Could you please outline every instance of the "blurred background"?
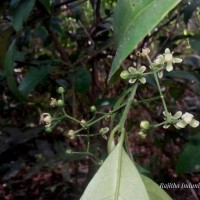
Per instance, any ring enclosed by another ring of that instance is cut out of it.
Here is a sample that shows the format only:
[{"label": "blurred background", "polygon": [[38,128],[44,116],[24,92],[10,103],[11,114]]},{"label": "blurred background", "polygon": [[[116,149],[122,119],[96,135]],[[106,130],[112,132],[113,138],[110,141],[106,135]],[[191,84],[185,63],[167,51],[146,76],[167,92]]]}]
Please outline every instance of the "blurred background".
[{"label": "blurred background", "polygon": [[[19,200],[23,199],[54,200],[78,200],[99,166],[85,156],[66,155],[66,150],[82,151],[86,148],[84,138],[69,139],[65,133],[70,129],[76,129],[78,125],[68,120],[62,122],[55,127],[51,133],[46,133],[40,117],[43,112],[54,114],[59,112],[57,108],[53,108],[49,105],[51,97],[58,98],[57,88],[61,86],[65,88],[65,108],[68,114],[78,119],[91,119],[90,106],[95,105],[101,112],[109,112],[127,86],[123,80],[111,86],[107,86],[107,79],[115,53],[113,33],[113,12],[117,1],[113,0],[18,0],[5,1],[1,0],[0,5],[0,142],[0,200]],[[200,0],[182,0],[180,4],[167,15],[157,27],[138,44],[137,50],[133,51],[123,64],[124,68],[139,64],[147,65],[146,60],[136,56],[136,52],[147,46],[151,51],[150,56],[153,60],[158,55],[164,52],[165,48],[169,48],[174,51],[174,55],[183,59],[183,63],[175,65],[175,70],[169,73],[165,73],[161,83],[168,107],[173,114],[177,111],[189,112],[194,115],[196,120],[200,120],[200,15]],[[145,119],[153,123],[158,123],[163,121],[162,106],[160,100],[148,103],[135,105],[131,110],[127,123],[127,129],[130,141],[131,151],[140,171],[159,183],[189,183],[196,184],[200,183],[200,128],[193,129],[189,128],[178,130],[172,127],[166,130],[161,127],[149,132],[146,138],[141,138],[138,134],[140,121]],[[200,198],[200,189],[174,189],[165,190],[176,200],[196,200]],[[136,96],[137,100],[159,96],[156,86],[151,77],[149,77],[146,85],[140,86]],[[91,151],[100,159],[105,159],[107,155],[106,147],[107,139],[99,136],[91,140]],[[109,124],[109,119],[105,119],[90,129],[92,133]]]}]

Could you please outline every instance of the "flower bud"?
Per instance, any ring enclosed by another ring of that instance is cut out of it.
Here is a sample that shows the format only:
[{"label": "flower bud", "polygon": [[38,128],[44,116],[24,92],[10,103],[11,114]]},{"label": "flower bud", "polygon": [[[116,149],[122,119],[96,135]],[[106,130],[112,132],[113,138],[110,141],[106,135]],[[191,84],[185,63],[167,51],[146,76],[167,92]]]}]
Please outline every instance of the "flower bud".
[{"label": "flower bud", "polygon": [[91,106],[90,109],[91,112],[96,112],[96,107],[95,106]]},{"label": "flower bud", "polygon": [[46,127],[45,130],[46,133],[51,133],[52,131],[53,130],[49,127]]},{"label": "flower bud", "polygon": [[63,107],[64,105],[64,104],[63,100],[59,99],[57,102],[57,106],[59,107]]},{"label": "flower bud", "polygon": [[103,127],[105,128],[101,128],[99,131],[99,133],[104,134],[106,134],[109,130],[109,128],[107,127]]},{"label": "flower bud", "polygon": [[72,154],[72,150],[71,149],[67,149],[66,152],[66,154]]},{"label": "flower bud", "polygon": [[57,91],[60,95],[61,94],[65,92],[65,89],[63,87],[59,87]]},{"label": "flower bud", "polygon": [[138,134],[142,139],[146,138],[146,133],[144,131],[140,131]]},{"label": "flower bud", "polygon": [[141,128],[145,130],[149,129],[150,125],[150,123],[148,121],[144,120],[142,122],[141,120],[140,127]]},{"label": "flower bud", "polygon": [[125,70],[121,72],[120,77],[123,79],[128,79],[130,74],[127,70]]}]

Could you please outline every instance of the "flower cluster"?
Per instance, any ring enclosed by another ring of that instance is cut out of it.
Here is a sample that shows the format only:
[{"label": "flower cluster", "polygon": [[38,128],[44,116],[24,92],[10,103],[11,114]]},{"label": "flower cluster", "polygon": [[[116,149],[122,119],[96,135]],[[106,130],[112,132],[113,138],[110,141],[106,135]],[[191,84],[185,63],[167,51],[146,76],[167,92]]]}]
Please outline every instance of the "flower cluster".
[{"label": "flower cluster", "polygon": [[[166,129],[172,125],[170,124],[174,125],[174,127],[178,129],[183,128],[185,128],[186,125],[190,125],[191,127],[195,128],[199,126],[199,121],[195,120],[193,115],[187,112],[184,114],[183,115],[181,111],[178,111],[175,115],[171,116],[173,115],[170,113],[168,113],[169,122],[168,120],[167,122],[167,118],[165,118],[166,124],[162,127]],[[167,117],[167,116],[165,112],[162,113]]]},{"label": "flower cluster", "polygon": [[[164,67],[165,67],[168,72],[172,71],[173,69],[173,65],[171,64],[176,63],[181,63],[182,61],[182,59],[174,57],[173,56],[173,51],[172,53],[168,47],[166,50],[165,48],[165,53],[162,55],[160,55],[155,59],[154,64],[155,66],[160,68],[161,69]],[[162,78],[163,76],[163,71],[164,70],[160,70],[158,73],[159,78]]]},{"label": "flower cluster", "polygon": [[133,84],[134,83],[138,80],[143,84],[146,83],[146,80],[144,76],[144,71],[147,69],[145,68],[147,67],[143,66],[139,69],[137,69],[133,67],[129,67],[128,70],[125,70],[121,72],[120,77],[123,79],[129,79],[129,83]]}]

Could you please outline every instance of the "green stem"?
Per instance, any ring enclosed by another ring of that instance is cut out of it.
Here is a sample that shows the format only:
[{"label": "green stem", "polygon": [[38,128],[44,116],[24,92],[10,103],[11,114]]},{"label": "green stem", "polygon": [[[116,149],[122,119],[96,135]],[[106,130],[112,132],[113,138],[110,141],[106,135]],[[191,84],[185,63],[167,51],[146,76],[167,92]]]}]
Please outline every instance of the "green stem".
[{"label": "green stem", "polygon": [[133,100],[137,89],[138,85],[139,84],[135,83],[133,88],[127,101],[126,104],[124,111],[120,120],[119,124],[121,128],[122,129],[123,129],[127,118],[128,114],[129,111]]},{"label": "green stem", "polygon": [[149,63],[153,71],[153,74],[158,88],[161,100],[162,100],[163,106],[166,114],[167,120],[167,121],[171,120],[169,118],[169,114],[166,104],[164,97],[161,90],[160,84],[158,79],[157,72],[155,69],[149,56],[148,55],[146,56]]},{"label": "green stem", "polygon": [[166,124],[166,122],[164,122],[160,123],[152,126],[155,128]]}]

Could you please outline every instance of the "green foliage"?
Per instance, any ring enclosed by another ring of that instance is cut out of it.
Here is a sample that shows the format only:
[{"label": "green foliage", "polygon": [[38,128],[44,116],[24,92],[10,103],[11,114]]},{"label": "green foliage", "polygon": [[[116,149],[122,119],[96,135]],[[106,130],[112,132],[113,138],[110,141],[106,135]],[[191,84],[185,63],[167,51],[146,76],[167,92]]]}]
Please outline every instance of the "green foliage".
[{"label": "green foliage", "polygon": [[111,80],[116,72],[119,70],[121,64],[126,57],[130,54],[133,49],[135,49],[137,44],[155,27],[168,12],[180,2],[179,0],[168,0],[170,1],[160,0],[154,1],[150,0],[146,1],[141,1],[129,0],[125,3],[122,1],[118,1],[115,11],[114,18],[114,23],[115,43],[117,47],[117,52],[113,61],[111,69],[108,80],[112,82]]},{"label": "green foliage", "polygon": [[133,199],[148,200],[171,200],[171,198],[155,183],[144,175],[141,176],[138,172],[135,166],[130,159],[123,148],[120,141],[118,144],[110,154],[93,178],[87,187],[81,199],[82,200],[89,200],[98,199],[96,200],[105,199],[116,200],[120,199],[127,200]]},{"label": "green foliage", "polygon": [[1,24],[0,27],[0,45],[1,43],[0,52],[0,66],[3,66],[4,61],[5,57],[9,44],[9,39],[12,33],[13,33],[13,28],[9,25],[11,24]]},{"label": "green foliage", "polygon": [[38,1],[42,4],[49,14],[51,13],[51,1],[49,0],[40,0]]},{"label": "green foliage", "polygon": [[[200,72],[199,67],[199,0],[183,1],[175,8],[179,1],[149,0],[130,0],[122,1],[118,0],[84,1],[39,0],[35,1],[17,0],[0,1],[0,90],[3,98],[0,99],[0,107],[1,111],[0,124],[2,128],[0,138],[0,159],[5,162],[0,168],[0,179],[4,185],[2,189],[5,197],[10,196],[14,199],[26,198],[28,192],[30,199],[65,199],[76,200],[80,198],[87,183],[92,179],[85,192],[82,198],[91,199],[105,198],[114,199],[113,194],[118,200],[118,193],[123,193],[124,199],[142,199],[136,195],[147,195],[143,198],[153,200],[167,200],[171,199],[152,179],[158,183],[166,181],[175,182],[182,182],[182,175],[192,182],[198,179],[184,173],[199,172],[199,139],[197,135],[186,145],[185,136],[190,137],[193,133],[190,128],[182,130],[176,129],[177,121],[182,125],[196,126],[199,119]],[[176,55],[184,61],[180,64],[173,63],[174,71],[166,72],[166,60],[164,52],[167,47],[177,53],[169,52],[167,62]],[[175,188],[175,192],[168,190],[169,194],[174,198],[184,199],[186,195],[190,196],[190,190],[184,190],[182,195]],[[126,129],[126,137],[122,145],[116,145],[122,126]],[[123,66],[125,79],[108,89],[107,78],[111,84],[120,78],[120,71]],[[150,63],[142,55],[142,49],[147,47],[150,49],[149,57]],[[163,65],[154,65],[157,58],[161,53],[165,61]],[[138,90],[135,96],[135,83],[132,87],[128,81],[132,78],[138,85]],[[141,65],[146,65],[146,70],[138,75],[137,71]],[[102,160],[106,160],[93,179],[92,178]],[[163,79],[156,78],[159,71],[163,71]],[[180,111],[191,112],[195,117],[188,113],[180,116]],[[172,176],[176,167],[179,173],[177,177]],[[164,109],[169,109],[168,115],[162,115]],[[113,47],[114,40],[117,51],[116,56]],[[140,80],[146,80],[147,84],[140,84]],[[60,85],[64,87],[55,92]],[[136,51],[128,57],[134,48]],[[107,158],[106,143],[109,154]],[[182,149],[178,163],[176,162]],[[94,104],[96,109],[90,109]],[[16,180],[20,187],[16,187]]]},{"label": "green foliage", "polygon": [[189,41],[190,41],[190,44],[193,50],[194,50],[198,53],[200,53],[200,35],[198,34],[193,36],[192,36]]},{"label": "green foliage", "polygon": [[192,15],[197,8],[198,6],[199,8],[200,4],[199,0],[194,0],[192,1],[188,4],[184,10],[184,22],[187,24],[192,16]]},{"label": "green foliage", "polygon": [[9,88],[13,93],[19,100],[23,100],[25,99],[19,91],[17,87],[16,82],[14,78],[13,71],[14,62],[15,58],[15,49],[16,41],[14,40],[9,47],[9,48],[6,54],[4,66],[5,70],[5,74],[7,82]]},{"label": "green foliage", "polygon": [[20,2],[15,0],[12,0],[11,5],[14,5],[15,7],[13,11],[13,19],[12,23],[15,30],[16,31],[20,31],[22,29],[23,25],[23,24],[28,18],[35,4],[35,1],[37,0],[31,0],[27,1],[21,0]]},{"label": "green foliage", "polygon": [[182,173],[188,173],[199,172],[200,170],[200,135],[198,134],[194,136],[193,136],[191,140],[190,140],[188,144],[186,144],[183,151],[180,155],[180,157],[177,164],[176,168],[177,172]]},{"label": "green foliage", "polygon": [[153,181],[151,179],[144,175],[140,175],[145,186],[150,200],[172,200],[166,192],[162,189]]},{"label": "green foliage", "polygon": [[52,71],[53,70],[49,67],[43,66],[44,67],[32,68],[26,74],[20,83],[18,89],[24,96],[26,96],[31,92],[32,92],[37,85],[46,78],[50,71]]},{"label": "green foliage", "polygon": [[75,90],[81,93],[87,93],[90,87],[91,83],[91,75],[89,71],[83,68],[80,69],[80,70],[76,72],[73,76],[74,76],[74,79],[72,80],[74,84],[75,88]]}]

